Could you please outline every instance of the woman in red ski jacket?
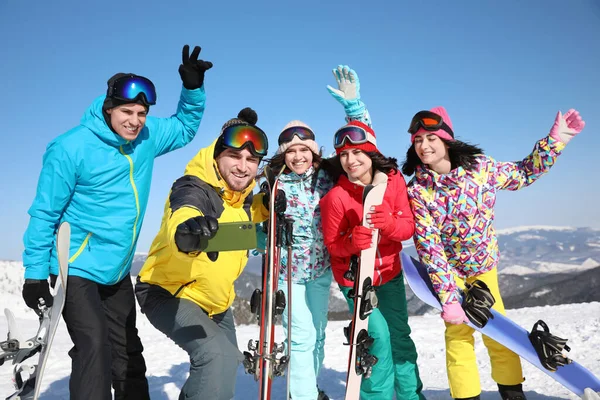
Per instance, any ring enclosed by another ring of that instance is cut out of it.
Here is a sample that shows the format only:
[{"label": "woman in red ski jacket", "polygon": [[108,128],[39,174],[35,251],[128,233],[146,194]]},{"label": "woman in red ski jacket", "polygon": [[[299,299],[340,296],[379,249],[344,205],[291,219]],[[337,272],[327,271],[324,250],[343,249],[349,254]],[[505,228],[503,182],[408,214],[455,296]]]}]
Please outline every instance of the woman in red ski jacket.
[{"label": "woman in red ski jacket", "polygon": [[[336,185],[320,202],[324,240],[330,254],[333,273],[352,311],[354,307],[353,300],[347,296],[354,283],[344,278],[344,274],[349,268],[351,256],[360,256],[360,251],[371,247],[373,229],[379,229],[379,238],[373,279],[379,303],[369,318],[368,333],[375,340],[369,352],[378,358],[370,378],[361,380],[361,399],[391,399],[395,395],[398,400],[413,400],[426,398],[421,394],[422,385],[416,363],[417,355],[414,343],[410,337],[405,291],[399,254],[402,249],[401,241],[411,239],[414,232],[414,219],[407,196],[406,184],[402,175],[399,171],[396,159],[383,156],[377,148],[375,134],[371,127],[359,121],[352,121],[335,132],[334,145],[337,154],[333,161],[344,171]],[[373,207],[366,219],[371,228],[362,225],[363,212],[362,197],[365,186],[387,181],[387,187],[382,204]]]}]

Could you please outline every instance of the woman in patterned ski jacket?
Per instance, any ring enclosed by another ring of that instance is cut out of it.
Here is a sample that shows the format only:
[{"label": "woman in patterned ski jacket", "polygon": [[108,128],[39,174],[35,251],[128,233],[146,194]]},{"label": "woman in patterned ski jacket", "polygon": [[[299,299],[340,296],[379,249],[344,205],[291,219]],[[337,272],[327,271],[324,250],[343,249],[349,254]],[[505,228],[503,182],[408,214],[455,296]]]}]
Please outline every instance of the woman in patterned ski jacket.
[{"label": "woman in patterned ski jacket", "polygon": [[378,305],[369,316],[368,333],[375,340],[368,351],[379,359],[373,367],[370,378],[361,380],[360,399],[393,399],[395,394],[397,400],[413,400],[424,399],[417,364],[417,352],[410,335],[404,283],[399,254],[402,248],[402,241],[410,239],[414,232],[414,222],[406,192],[406,185],[403,177],[399,171],[396,159],[383,156],[377,148],[375,134],[371,127],[359,121],[351,121],[336,132],[334,140],[337,155],[335,159],[345,173],[339,177],[336,185],[321,201],[325,243],[331,255],[333,273],[348,303],[351,313],[354,308],[353,299],[348,295],[354,284],[345,278],[344,273],[349,270],[351,256],[360,256],[361,251],[372,246],[373,229],[363,226],[363,192],[366,185],[388,182],[382,204],[372,208],[366,220],[372,228],[380,230],[373,281],[377,289]]},{"label": "woman in patterned ski jacket", "polygon": [[[496,267],[499,259],[498,244],[493,224],[496,193],[499,189],[517,190],[534,182],[551,168],[569,140],[583,129],[584,123],[576,110],[569,110],[564,116],[559,112],[549,134],[536,143],[531,154],[519,162],[499,162],[484,154],[481,149],[455,139],[451,121],[444,107],[436,107],[428,111],[421,111],[414,116],[409,129],[412,145],[408,151],[402,171],[407,176],[414,175],[408,186],[408,192],[416,223],[414,240],[421,262],[426,266],[443,308],[442,317],[446,324],[446,362],[451,396],[456,399],[478,399],[481,391],[473,343],[473,329],[462,323],[468,320],[461,305],[457,289],[476,280],[484,281],[495,299],[494,309],[504,314],[504,306],[499,292]],[[524,380],[519,357],[506,348],[484,336],[483,340],[491,357],[492,377],[497,383],[503,399],[525,399],[521,384]]]}]

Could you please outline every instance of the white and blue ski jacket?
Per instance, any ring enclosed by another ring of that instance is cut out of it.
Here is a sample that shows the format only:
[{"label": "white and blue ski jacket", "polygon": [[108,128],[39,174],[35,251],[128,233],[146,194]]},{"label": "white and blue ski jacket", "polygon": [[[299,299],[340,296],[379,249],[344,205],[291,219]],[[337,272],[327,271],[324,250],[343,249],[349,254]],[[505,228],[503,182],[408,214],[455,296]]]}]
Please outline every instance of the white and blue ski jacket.
[{"label": "white and blue ski jacket", "polygon": [[[321,169],[317,171],[312,166],[308,171],[301,175],[291,172],[280,176],[278,189],[282,189],[286,194],[287,202],[285,217],[294,219],[293,228],[292,261],[292,281],[296,283],[305,283],[315,280],[326,272],[331,266],[329,254],[324,243],[321,216],[320,199],[333,187],[333,183],[325,170]],[[282,250],[279,278],[284,282],[287,278],[287,252]]]},{"label": "white and blue ski jacket", "polygon": [[102,108],[105,96],[98,97],[84,113],[80,125],[59,136],[49,143],[43,158],[43,164],[34,201],[29,211],[30,221],[24,236],[24,246],[23,261],[26,279],[46,279],[50,273],[57,274],[58,266],[55,245],[55,232],[61,222],[68,221],[72,229],[69,256],[69,274],[85,278],[104,285],[115,284],[128,274],[146,209],[155,158],[184,146],[192,141],[199,127],[205,107],[205,93],[203,88],[192,90],[182,89],[176,114],[168,118],[147,117],[145,126],[133,142],[126,141],[111,130],[103,117]]}]

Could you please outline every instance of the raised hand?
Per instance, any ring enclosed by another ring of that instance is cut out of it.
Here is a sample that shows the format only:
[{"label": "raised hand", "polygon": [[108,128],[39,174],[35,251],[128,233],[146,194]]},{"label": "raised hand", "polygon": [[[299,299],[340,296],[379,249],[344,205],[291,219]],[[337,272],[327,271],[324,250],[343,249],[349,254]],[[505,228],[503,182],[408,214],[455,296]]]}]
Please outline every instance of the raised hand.
[{"label": "raised hand", "polygon": [[179,68],[179,73],[185,88],[191,90],[200,88],[203,84],[205,75],[205,72],[213,66],[212,62],[197,59],[202,49],[196,45],[191,54],[189,52],[189,45],[184,45],[182,52],[182,63]]},{"label": "raised hand", "polygon": [[566,144],[575,136],[581,132],[585,126],[585,123],[582,119],[578,111],[570,108],[563,116],[559,110],[549,134],[551,137]]},{"label": "raised hand", "polygon": [[331,95],[344,106],[345,101],[351,100],[360,99],[360,84],[356,72],[346,65],[338,65],[338,67],[332,71],[338,86],[338,90],[328,85],[327,88]]},{"label": "raised hand", "polygon": [[335,99],[342,105],[349,120],[358,119],[370,125],[370,118],[366,109],[366,107],[360,98],[360,84],[358,76],[355,71],[346,65],[338,65],[337,69],[333,69],[333,74],[338,86],[338,90],[328,85],[327,89],[334,99]]}]

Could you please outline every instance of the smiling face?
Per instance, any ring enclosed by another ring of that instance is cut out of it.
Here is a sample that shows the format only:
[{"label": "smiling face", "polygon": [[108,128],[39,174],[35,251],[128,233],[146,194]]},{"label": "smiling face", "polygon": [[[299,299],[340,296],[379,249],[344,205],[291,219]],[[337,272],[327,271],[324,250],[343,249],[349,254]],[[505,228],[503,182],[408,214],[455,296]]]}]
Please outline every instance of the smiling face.
[{"label": "smiling face", "polygon": [[106,110],[106,112],[110,117],[110,121],[113,131],[127,141],[131,141],[135,140],[141,131],[145,124],[147,115],[147,111],[146,107],[140,104],[135,104],[125,104]]},{"label": "smiling face", "polygon": [[351,181],[359,181],[365,185],[372,183],[373,178],[372,161],[368,155],[361,150],[355,148],[351,148],[346,150],[341,151],[339,155],[341,165]]},{"label": "smiling face", "polygon": [[422,163],[429,166],[429,168],[439,173],[448,173],[451,168],[451,164],[448,152],[448,146],[443,142],[441,138],[434,134],[428,133],[421,133],[416,136],[414,142],[415,150]]},{"label": "smiling face", "polygon": [[260,158],[254,155],[246,148],[241,150],[227,149],[220,153],[216,160],[218,169],[220,174],[227,184],[228,188],[234,191],[242,191],[248,187],[255,178],[260,160]]},{"label": "smiling face", "polygon": [[285,163],[287,167],[295,173],[299,175],[304,173],[312,166],[313,160],[313,154],[311,150],[306,146],[302,144],[296,144],[288,148],[285,153]]}]

